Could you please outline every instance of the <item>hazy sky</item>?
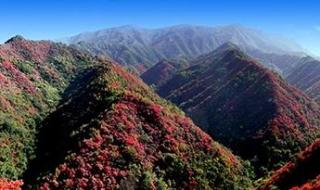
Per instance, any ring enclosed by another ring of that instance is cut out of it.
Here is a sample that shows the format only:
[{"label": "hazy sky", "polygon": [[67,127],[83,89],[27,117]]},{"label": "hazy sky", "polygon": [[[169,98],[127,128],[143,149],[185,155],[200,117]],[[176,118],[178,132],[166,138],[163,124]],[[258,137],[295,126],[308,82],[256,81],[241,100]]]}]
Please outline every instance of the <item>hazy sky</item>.
[{"label": "hazy sky", "polygon": [[30,39],[56,39],[86,31],[92,31],[104,28],[129,24],[144,27],[153,28],[179,24],[191,24],[215,26],[216,25],[239,24],[259,29],[268,32],[276,33],[294,40],[313,53],[320,55],[320,0],[200,0],[85,0],[1,0],[0,5],[0,42],[4,42],[13,35],[20,34]]}]

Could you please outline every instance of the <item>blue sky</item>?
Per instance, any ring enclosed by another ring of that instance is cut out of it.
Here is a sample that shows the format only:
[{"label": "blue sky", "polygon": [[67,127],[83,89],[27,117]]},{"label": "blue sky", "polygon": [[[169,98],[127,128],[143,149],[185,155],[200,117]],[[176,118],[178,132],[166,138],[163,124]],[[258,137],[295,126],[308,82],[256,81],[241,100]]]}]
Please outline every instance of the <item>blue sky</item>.
[{"label": "blue sky", "polygon": [[150,28],[154,28],[179,24],[192,24],[213,26],[217,25],[238,24],[259,29],[268,32],[276,33],[294,40],[313,53],[320,55],[320,1],[316,0],[202,0],[1,0],[0,7],[0,42],[4,42],[13,35],[20,34],[30,39],[56,39],[86,31],[92,31],[110,27],[130,24]]}]

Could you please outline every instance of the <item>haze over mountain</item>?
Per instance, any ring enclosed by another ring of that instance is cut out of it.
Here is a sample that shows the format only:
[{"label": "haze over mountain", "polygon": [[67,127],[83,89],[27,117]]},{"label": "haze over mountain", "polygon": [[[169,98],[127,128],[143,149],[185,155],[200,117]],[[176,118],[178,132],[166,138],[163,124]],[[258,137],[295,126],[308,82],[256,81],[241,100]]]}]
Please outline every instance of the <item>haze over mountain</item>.
[{"label": "haze over mountain", "polygon": [[164,58],[183,58],[192,59],[202,54],[210,52],[219,46],[227,42],[231,42],[235,44],[242,50],[252,56],[262,60],[267,66],[276,70],[282,71],[284,67],[289,66],[282,66],[284,58],[280,59],[271,59],[265,58],[267,53],[275,57],[285,54],[289,56],[302,56],[304,51],[300,46],[290,40],[249,28],[238,25],[233,25],[210,27],[204,26],[182,25],[175,26],[157,29],[148,29],[131,26],[124,26],[107,29],[89,33],[80,34],[63,40],[69,44],[72,44],[81,49],[86,50],[97,55],[103,55],[111,58],[124,65],[137,69],[140,73]]},{"label": "haze over mountain", "polygon": [[158,93],[163,97],[168,99],[183,109],[193,120],[213,137],[229,147],[244,158],[250,159],[259,167],[263,166],[269,169],[275,168],[289,159],[293,154],[312,142],[312,141],[319,133],[320,115],[319,105],[300,91],[290,85],[275,73],[270,70],[265,68],[260,64],[240,51],[234,44],[226,43],[212,52],[193,60],[194,65],[178,72],[162,85],[157,88]]},{"label": "haze over mountain", "polygon": [[288,82],[296,86],[305,92],[311,97],[318,101],[320,100],[320,61],[315,59],[311,57],[306,57],[299,59],[299,60],[297,64],[298,66],[294,68],[286,78]]}]

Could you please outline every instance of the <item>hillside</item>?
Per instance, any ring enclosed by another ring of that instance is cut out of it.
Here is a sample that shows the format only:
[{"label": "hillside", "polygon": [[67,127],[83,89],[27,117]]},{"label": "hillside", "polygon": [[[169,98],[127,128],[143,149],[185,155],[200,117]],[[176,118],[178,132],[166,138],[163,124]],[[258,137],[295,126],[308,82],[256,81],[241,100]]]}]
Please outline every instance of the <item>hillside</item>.
[{"label": "hillside", "polygon": [[141,78],[146,84],[155,86],[159,86],[166,82],[172,76],[178,71],[184,68],[188,67],[189,62],[188,61],[183,59],[168,60],[164,59],[166,60],[162,60],[153,66],[145,72],[140,76]]},{"label": "hillside", "polygon": [[306,190],[316,190],[320,188],[320,166],[319,162],[320,152],[320,141],[318,140],[308,147],[297,156],[295,160],[288,163],[284,166],[278,170],[267,180],[257,189],[262,190],[267,190],[271,189],[271,187],[284,190],[288,189],[297,190],[301,189]]},{"label": "hillside", "polygon": [[311,97],[318,101],[320,100],[320,61],[317,60],[310,57],[306,57],[299,60],[298,66],[285,78],[289,81],[288,82],[302,90]]},{"label": "hillside", "polygon": [[318,133],[318,129],[320,116],[319,106],[313,101],[301,92],[283,81],[280,76],[263,67],[258,63],[241,52],[235,45],[229,43],[220,47],[216,50],[195,60],[197,64],[179,72],[163,85],[158,88],[158,93],[163,97],[173,102],[183,109],[193,120],[197,124],[214,138],[231,148],[234,152],[253,162],[258,167],[258,173],[264,173],[266,169],[272,169],[277,167],[289,159],[292,155],[303,147],[311,143]]},{"label": "hillside", "polygon": [[84,66],[87,65],[88,60],[86,55],[74,49],[67,48],[67,46],[46,41],[29,41],[20,36],[16,36],[0,46],[0,148],[0,177],[18,178],[26,168],[29,159],[33,157],[34,137],[37,124],[45,117],[47,113],[54,109],[60,98],[61,94],[75,74]]},{"label": "hillside", "polygon": [[1,101],[0,118],[1,123],[0,140],[0,189],[18,189],[24,183],[24,188],[57,189],[91,189],[114,188],[159,189],[172,188],[183,189],[197,187],[208,189],[216,188],[221,189],[245,189],[251,186],[251,182],[249,178],[253,175],[248,164],[237,157],[202,131],[176,107],[160,98],[139,79],[123,70],[110,61],[93,57],[66,45],[45,41],[32,41],[16,36],[0,46],[1,64],[1,88],[0,97]]},{"label": "hillside", "polygon": [[250,184],[248,177],[250,173],[248,166],[224,147],[215,142],[208,135],[203,132],[177,108],[157,96],[140,80],[108,61],[100,60],[101,66],[90,69],[85,72],[67,89],[68,95],[56,110],[42,123],[39,135],[37,159],[30,166],[25,175],[26,187],[38,186],[42,189],[163,189],[169,188],[184,189],[244,189],[249,188]]},{"label": "hillside", "polygon": [[159,86],[159,85],[163,84],[166,80],[169,80],[171,76],[175,74],[178,70],[172,63],[165,61],[161,61],[149,69],[141,75],[141,78],[146,84]]},{"label": "hillside", "polygon": [[112,58],[121,64],[134,69],[140,74],[163,59],[179,58],[192,59],[205,53],[209,53],[224,43],[229,42],[236,44],[244,52],[258,59],[271,68],[285,73],[287,68],[291,68],[291,60],[302,55],[303,49],[293,42],[274,35],[264,33],[260,31],[238,25],[217,26],[215,27],[184,25],[177,25],[177,26],[155,29],[147,29],[131,26],[124,26],[106,29],[94,32],[80,34],[72,37],[67,38],[62,41],[97,55],[103,55]]}]

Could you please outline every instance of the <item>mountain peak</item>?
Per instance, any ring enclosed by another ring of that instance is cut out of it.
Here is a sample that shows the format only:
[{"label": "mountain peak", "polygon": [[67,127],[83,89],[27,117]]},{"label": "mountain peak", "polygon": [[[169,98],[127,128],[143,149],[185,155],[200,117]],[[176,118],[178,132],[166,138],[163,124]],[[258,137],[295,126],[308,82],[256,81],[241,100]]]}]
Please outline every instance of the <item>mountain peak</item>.
[{"label": "mountain peak", "polygon": [[11,43],[12,42],[25,40],[25,38],[23,36],[19,35],[15,35],[15,36],[6,41],[5,44]]},{"label": "mountain peak", "polygon": [[[229,59],[231,59],[237,57],[245,57],[249,60],[251,60],[250,57],[245,54],[238,46],[231,42],[227,42],[218,47],[214,50],[204,55],[202,55],[195,59],[193,62],[201,62],[203,61],[208,63],[211,64],[212,62],[212,60],[224,58]],[[211,61],[207,61],[210,60],[211,60]]]},{"label": "mountain peak", "polygon": [[[256,157],[258,160],[255,164],[256,167],[263,166],[270,169],[279,163],[279,159],[275,159],[272,152],[268,153],[268,149],[263,142],[271,138],[276,137],[282,140],[288,136],[301,147],[305,146],[298,137],[305,136],[308,140],[308,135],[312,133],[314,127],[319,125],[320,114],[318,105],[302,93],[289,85],[277,75],[264,67],[256,61],[252,59],[241,51],[233,43],[225,43],[209,54],[201,56],[192,62],[193,66],[178,72],[174,75],[162,85],[157,88],[159,94],[180,106],[186,113],[193,118],[195,122],[212,136],[220,141],[244,158],[249,159]],[[283,151],[288,147],[276,145],[278,144],[271,141],[269,146],[274,146]],[[287,161],[288,157],[281,157],[282,161]],[[256,151],[247,151],[250,144],[250,150]],[[266,160],[266,155],[270,155]],[[295,153],[293,149],[291,153]]]},{"label": "mountain peak", "polygon": [[221,52],[233,50],[241,51],[239,47],[233,43],[229,41],[221,45],[213,51],[219,51]]}]

